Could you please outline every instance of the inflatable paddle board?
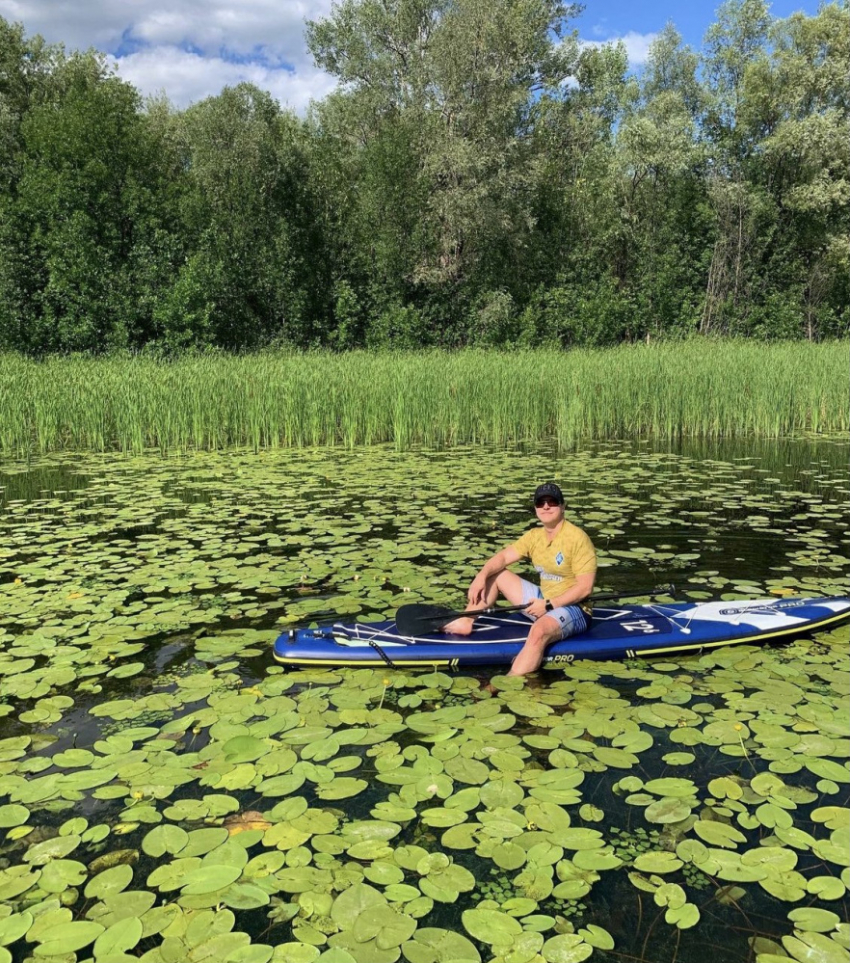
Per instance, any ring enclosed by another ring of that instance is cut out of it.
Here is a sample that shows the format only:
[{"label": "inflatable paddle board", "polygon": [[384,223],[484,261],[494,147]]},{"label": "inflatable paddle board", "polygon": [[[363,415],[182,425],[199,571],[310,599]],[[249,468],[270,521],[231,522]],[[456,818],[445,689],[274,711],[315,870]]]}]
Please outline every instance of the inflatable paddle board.
[{"label": "inflatable paddle board", "polygon": [[[630,605],[596,604],[589,630],[553,644],[547,650],[543,664],[569,663],[576,659],[618,660],[704,650],[720,646],[785,638],[832,626],[850,618],[850,597],[793,598]],[[523,646],[532,622],[521,613],[493,614],[479,617],[469,637],[436,632],[415,636],[401,636],[394,621],[334,624],[313,629],[296,629],[280,635],[274,644],[274,657],[279,663],[296,666],[411,666],[422,665],[456,667],[510,664]]]}]

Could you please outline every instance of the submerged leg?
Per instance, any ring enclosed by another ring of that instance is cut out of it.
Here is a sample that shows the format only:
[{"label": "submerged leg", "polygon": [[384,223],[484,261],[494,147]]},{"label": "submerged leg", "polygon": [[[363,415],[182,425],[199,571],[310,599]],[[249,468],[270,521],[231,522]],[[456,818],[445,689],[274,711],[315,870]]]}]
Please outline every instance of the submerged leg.
[{"label": "submerged leg", "polygon": [[532,626],[525,644],[514,660],[508,675],[524,675],[537,670],[541,665],[547,646],[561,637],[562,630],[560,624],[554,619],[545,615],[537,620]]}]

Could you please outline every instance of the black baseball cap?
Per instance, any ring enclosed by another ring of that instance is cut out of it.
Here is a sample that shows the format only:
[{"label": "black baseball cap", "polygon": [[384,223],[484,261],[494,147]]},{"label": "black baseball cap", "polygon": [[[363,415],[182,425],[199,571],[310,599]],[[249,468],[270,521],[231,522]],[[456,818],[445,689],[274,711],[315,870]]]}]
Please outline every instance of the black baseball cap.
[{"label": "black baseball cap", "polygon": [[564,504],[565,500],[562,491],[556,484],[550,482],[539,485],[535,491],[533,500],[535,505],[542,499],[547,497],[555,499],[560,504]]}]

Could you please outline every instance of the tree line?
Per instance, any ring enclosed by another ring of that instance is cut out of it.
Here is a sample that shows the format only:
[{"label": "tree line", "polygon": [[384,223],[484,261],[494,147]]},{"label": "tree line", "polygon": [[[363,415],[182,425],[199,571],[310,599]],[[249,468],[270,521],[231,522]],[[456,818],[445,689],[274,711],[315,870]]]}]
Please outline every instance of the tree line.
[{"label": "tree line", "polygon": [[326,19],[307,23],[307,41],[316,63],[339,80],[335,90],[300,119],[254,85],[241,84],[179,111],[163,97],[144,99],[95,52],[68,52],[0,18],[0,349],[32,353],[213,347],[239,351],[268,345],[333,348],[486,345],[599,345],[700,333],[818,340],[847,334],[850,311],[850,4],[823,4],[816,14],[774,19],[763,0],[726,0],[697,52],[669,25],[656,37],[643,70],[631,72],[623,43],[582,44],[569,24],[577,9],[552,0],[341,0]]}]

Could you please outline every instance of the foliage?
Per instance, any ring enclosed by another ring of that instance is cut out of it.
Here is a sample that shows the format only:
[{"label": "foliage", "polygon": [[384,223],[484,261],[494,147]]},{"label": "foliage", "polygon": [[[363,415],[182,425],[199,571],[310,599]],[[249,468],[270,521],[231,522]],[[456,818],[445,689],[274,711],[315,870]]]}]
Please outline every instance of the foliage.
[{"label": "foliage", "polygon": [[769,340],[841,338],[850,327],[850,99],[850,11],[844,3],[823,4],[816,14],[774,19],[763,0],[726,0],[698,52],[687,47],[671,23],[657,36],[641,74],[630,74],[624,45],[580,46],[569,25],[575,10],[560,0],[342,0],[326,18],[307,23],[307,40],[317,64],[338,78],[338,88],[300,120],[252,85],[240,84],[179,112],[163,101],[145,102],[94,53],[66,53],[0,18],[0,347],[34,354],[153,347],[168,354],[189,347],[254,348],[269,344],[337,349],[442,346],[590,346],[728,333]]}]

